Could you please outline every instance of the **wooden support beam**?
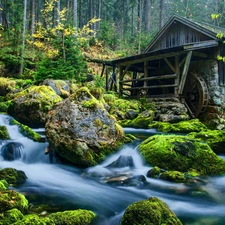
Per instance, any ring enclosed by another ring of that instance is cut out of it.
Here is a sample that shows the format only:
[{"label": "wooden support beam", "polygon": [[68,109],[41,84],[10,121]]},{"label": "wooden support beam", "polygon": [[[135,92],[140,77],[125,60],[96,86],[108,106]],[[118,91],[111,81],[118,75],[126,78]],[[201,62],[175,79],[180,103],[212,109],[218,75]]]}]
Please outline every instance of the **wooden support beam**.
[{"label": "wooden support beam", "polygon": [[123,83],[121,82],[123,79],[123,67],[121,66],[119,66],[119,97],[121,97],[123,93]]},{"label": "wooden support beam", "polygon": [[109,86],[108,82],[109,82],[108,72],[108,68],[106,66],[106,90],[107,92],[109,88],[108,84]]},{"label": "wooden support beam", "polygon": [[105,68],[106,66],[107,65],[103,64],[102,72],[101,73],[101,77],[103,77]]},{"label": "wooden support beam", "polygon": [[148,77],[148,63],[146,60],[144,63],[144,78],[145,78],[144,82],[144,86],[147,86],[147,82],[146,78]]},{"label": "wooden support beam", "polygon": [[174,90],[175,97],[177,94],[178,96],[178,88],[177,88],[179,84],[180,80],[180,69],[179,64],[180,60],[180,56],[175,56],[175,64],[176,74],[175,83],[177,86]]},{"label": "wooden support beam", "polygon": [[[174,67],[169,61],[167,58],[163,58],[164,60],[173,72],[176,73],[176,69]],[[176,56],[175,55],[175,57],[176,57]]]},{"label": "wooden support beam", "polygon": [[172,74],[168,75],[163,75],[150,77],[137,79],[132,79],[120,81],[121,83],[125,83],[129,82],[138,81],[153,80],[169,79],[173,79],[177,77],[177,75],[175,74]]},{"label": "wooden support beam", "polygon": [[130,68],[131,64],[127,66],[126,67],[123,73],[122,78],[122,80],[129,68]]},{"label": "wooden support beam", "polygon": [[189,68],[190,63],[192,54],[192,51],[191,51],[189,52],[188,52],[184,66],[182,74],[180,83],[178,91],[178,94],[180,94],[180,96],[183,92],[184,86],[186,81],[187,75]]},{"label": "wooden support beam", "polygon": [[134,64],[143,62],[148,61],[158,60],[161,59],[166,58],[173,57],[177,55],[181,55],[186,53],[183,51],[176,51],[178,52],[174,52],[162,54],[157,55],[147,56],[142,58],[138,58],[141,56],[139,55],[136,56],[138,57],[132,57],[132,59],[122,62],[118,62],[118,65],[121,66],[125,66]]}]

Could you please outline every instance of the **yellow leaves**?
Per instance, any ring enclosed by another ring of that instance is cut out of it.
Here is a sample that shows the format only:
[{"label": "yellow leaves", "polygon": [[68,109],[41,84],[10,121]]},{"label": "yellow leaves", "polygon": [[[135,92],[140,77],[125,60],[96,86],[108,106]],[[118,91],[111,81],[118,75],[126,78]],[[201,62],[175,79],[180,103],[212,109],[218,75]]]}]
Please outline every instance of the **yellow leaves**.
[{"label": "yellow leaves", "polygon": [[216,37],[222,39],[225,35],[225,34],[220,32],[220,33],[217,34]]},{"label": "yellow leaves", "polygon": [[222,61],[225,63],[225,56],[222,56],[218,55],[217,58],[217,60]]},{"label": "yellow leaves", "polygon": [[222,15],[220,14],[211,14],[212,21],[213,20],[217,19]]}]

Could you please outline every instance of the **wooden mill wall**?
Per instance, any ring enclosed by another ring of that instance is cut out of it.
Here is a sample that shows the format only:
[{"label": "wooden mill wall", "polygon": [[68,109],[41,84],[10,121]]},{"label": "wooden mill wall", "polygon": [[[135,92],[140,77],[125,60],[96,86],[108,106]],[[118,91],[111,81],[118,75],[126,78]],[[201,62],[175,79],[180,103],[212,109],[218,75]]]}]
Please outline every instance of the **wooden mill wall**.
[{"label": "wooden mill wall", "polygon": [[168,33],[164,33],[160,39],[151,47],[151,51],[152,51],[171,48],[181,46],[187,44],[199,42],[204,41],[211,40],[209,37],[199,32],[198,31],[179,22],[177,22],[166,32]]}]

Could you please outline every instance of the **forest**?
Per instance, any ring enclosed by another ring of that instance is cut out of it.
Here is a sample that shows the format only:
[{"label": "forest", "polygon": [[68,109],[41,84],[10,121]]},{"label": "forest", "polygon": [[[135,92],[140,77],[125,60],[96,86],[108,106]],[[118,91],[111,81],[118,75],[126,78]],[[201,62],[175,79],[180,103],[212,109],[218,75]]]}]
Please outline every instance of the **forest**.
[{"label": "forest", "polygon": [[72,79],[81,80],[83,76],[88,70],[85,58],[83,53],[92,48],[96,53],[95,58],[113,58],[136,54],[141,52],[142,50],[151,40],[157,32],[167,21],[172,15],[177,14],[184,17],[198,21],[209,23],[223,27],[225,24],[224,16],[225,2],[222,0],[115,0],[108,1],[102,0],[23,0],[0,0],[0,70],[1,76],[30,79],[40,82],[46,78],[65,79]]}]

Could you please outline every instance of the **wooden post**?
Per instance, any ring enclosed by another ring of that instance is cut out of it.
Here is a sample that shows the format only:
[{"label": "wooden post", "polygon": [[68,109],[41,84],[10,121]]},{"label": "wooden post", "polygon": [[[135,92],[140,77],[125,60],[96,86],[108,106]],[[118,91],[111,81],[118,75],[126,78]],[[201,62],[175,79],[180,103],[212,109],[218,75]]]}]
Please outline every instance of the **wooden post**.
[{"label": "wooden post", "polygon": [[109,79],[108,78],[108,68],[106,66],[106,92],[107,92],[109,88],[108,83]]},{"label": "wooden post", "polygon": [[179,94],[181,95],[183,92],[184,87],[186,80],[189,67],[191,59],[192,53],[192,51],[188,52],[185,62],[182,74],[181,81],[179,86],[178,93]]},{"label": "wooden post", "polygon": [[101,76],[102,78],[104,73],[105,67],[107,65],[103,64],[102,73],[101,71]]},{"label": "wooden post", "polygon": [[[147,78],[148,76],[148,61],[145,61],[144,64],[144,78]],[[144,80],[144,87],[147,87],[148,85],[148,81],[146,80]],[[146,95],[148,91],[149,90],[146,90]]]},{"label": "wooden post", "polygon": [[[121,66],[119,66],[119,81],[122,81],[123,79],[123,67]],[[119,82],[119,97],[121,97],[123,93],[123,83],[121,82]]]},{"label": "wooden post", "polygon": [[180,69],[179,64],[180,60],[180,56],[176,55],[178,56],[175,56],[175,72],[176,70],[175,74],[176,72],[175,84],[177,85],[174,89],[174,93],[176,97],[178,94],[178,88],[180,81]]}]

